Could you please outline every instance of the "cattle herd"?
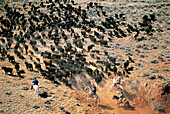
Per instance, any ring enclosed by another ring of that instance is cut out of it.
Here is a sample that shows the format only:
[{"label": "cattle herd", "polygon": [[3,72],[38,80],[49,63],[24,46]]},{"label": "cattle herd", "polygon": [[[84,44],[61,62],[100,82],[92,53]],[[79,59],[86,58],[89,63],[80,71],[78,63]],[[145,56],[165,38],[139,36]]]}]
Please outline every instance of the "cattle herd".
[{"label": "cattle herd", "polygon": [[[48,1],[34,2],[29,1],[28,3],[24,3],[21,7],[13,7],[5,3],[3,11],[6,12],[0,18],[1,27],[0,25],[1,44],[0,47],[1,59],[2,61],[7,60],[15,66],[16,72],[18,76],[20,76],[27,71],[22,70],[20,65],[24,63],[27,69],[32,72],[36,70],[49,80],[53,81],[57,79],[64,81],[68,86],[72,85],[67,81],[69,75],[81,74],[80,73],[84,72],[91,76],[98,84],[105,75],[111,76],[113,72],[116,76],[118,72],[123,75],[130,74],[130,71],[134,70],[133,67],[129,67],[129,64],[134,63],[134,58],[128,55],[128,59],[121,63],[116,62],[117,58],[113,56],[111,56],[107,50],[98,50],[97,47],[111,48],[110,45],[114,39],[119,38],[126,38],[129,34],[133,36],[135,41],[142,40],[138,37],[141,31],[145,32],[146,34],[151,35],[154,30],[152,24],[156,19],[156,15],[153,13],[147,14],[142,17],[140,22],[136,24],[128,23],[126,21],[128,17],[123,13],[115,13],[115,15],[108,15],[106,10],[102,10],[106,7],[96,2],[90,2],[83,8],[72,0],[70,2],[66,0],[46,0]],[[97,17],[105,18],[100,22],[90,18],[90,9],[95,9],[94,13]],[[3,69],[7,75],[8,71],[13,76],[13,69],[3,65],[2,69]],[[101,59],[101,55],[104,55],[106,59]],[[16,62],[16,57],[22,61]],[[121,64],[124,67],[117,67]],[[93,60],[95,61],[90,61],[89,58]]]}]

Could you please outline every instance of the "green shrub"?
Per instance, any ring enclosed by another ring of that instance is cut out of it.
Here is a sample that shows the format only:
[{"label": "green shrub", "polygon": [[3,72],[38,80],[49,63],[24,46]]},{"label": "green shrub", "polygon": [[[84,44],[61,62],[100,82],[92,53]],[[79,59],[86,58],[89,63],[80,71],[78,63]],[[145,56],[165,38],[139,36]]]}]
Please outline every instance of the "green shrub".
[{"label": "green shrub", "polygon": [[37,109],[40,108],[36,103],[33,107],[33,108]]},{"label": "green shrub", "polygon": [[25,86],[21,89],[24,90],[28,90],[30,89],[26,86]]},{"label": "green shrub", "polygon": [[5,94],[10,96],[12,94],[11,90],[10,92],[6,92]]}]

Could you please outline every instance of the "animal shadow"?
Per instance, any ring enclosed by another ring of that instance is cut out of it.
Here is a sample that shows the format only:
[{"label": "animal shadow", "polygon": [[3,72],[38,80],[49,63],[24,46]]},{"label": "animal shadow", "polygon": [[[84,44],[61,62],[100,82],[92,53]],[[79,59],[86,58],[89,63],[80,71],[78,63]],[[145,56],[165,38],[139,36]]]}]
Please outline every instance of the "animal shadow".
[{"label": "animal shadow", "polygon": [[[17,75],[14,75],[14,74],[8,74],[9,76],[12,76],[12,77],[19,77]],[[6,74],[7,75],[7,74]]]},{"label": "animal shadow", "polygon": [[104,109],[109,110],[114,110],[114,108],[104,105],[99,104],[98,106]]},{"label": "animal shadow", "polygon": [[135,107],[133,106],[128,105],[130,106],[119,106],[119,108],[124,108],[124,110],[129,110],[134,111],[135,109]]},{"label": "animal shadow", "polygon": [[44,93],[39,93],[39,95],[40,97],[45,98],[49,97],[48,93],[46,92],[42,92]]}]

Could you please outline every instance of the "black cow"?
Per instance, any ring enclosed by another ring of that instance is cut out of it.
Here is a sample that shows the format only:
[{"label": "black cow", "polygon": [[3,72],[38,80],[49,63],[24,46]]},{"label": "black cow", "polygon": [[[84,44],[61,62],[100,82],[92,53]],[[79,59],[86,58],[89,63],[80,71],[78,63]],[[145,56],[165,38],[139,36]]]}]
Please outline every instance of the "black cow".
[{"label": "black cow", "polygon": [[8,53],[7,57],[9,61],[9,62],[14,63],[15,61],[15,60],[14,56],[10,56]]},{"label": "black cow", "polygon": [[100,40],[100,44],[106,46],[108,46],[108,41],[106,40]]},{"label": "black cow", "polygon": [[14,53],[18,56],[17,57],[21,56],[21,53],[19,51],[15,50],[14,49]]},{"label": "black cow", "polygon": [[51,68],[52,64],[52,61],[44,61],[45,65],[46,66],[50,66]]},{"label": "black cow", "polygon": [[23,70],[19,71],[17,71],[18,76],[21,77],[21,74],[24,74],[26,72]]},{"label": "black cow", "polygon": [[41,65],[38,63],[34,62],[35,68],[37,68],[40,72],[41,68]]},{"label": "black cow", "polygon": [[33,71],[33,67],[31,63],[25,62],[26,66],[28,70]]},{"label": "black cow", "polygon": [[30,49],[29,52],[33,57],[34,55],[34,51],[33,53]]},{"label": "black cow", "polygon": [[14,48],[16,51],[19,47],[19,42],[17,42],[14,47]]},{"label": "black cow", "polygon": [[7,50],[11,48],[11,42],[9,42],[6,44]]},{"label": "black cow", "polygon": [[[46,46],[46,42],[42,39],[41,38],[40,43],[44,46]],[[55,40],[54,39],[54,41],[55,41]]]},{"label": "black cow", "polygon": [[7,52],[4,47],[2,50],[1,48],[1,55],[4,60],[5,55],[7,55]]},{"label": "black cow", "polygon": [[55,47],[52,45],[50,45],[50,47],[53,53],[55,51]]},{"label": "black cow", "polygon": [[124,63],[124,67],[126,70],[129,65],[129,60],[126,60]]},{"label": "black cow", "polygon": [[98,83],[102,81],[102,77],[100,76],[99,76],[95,78],[96,83]]},{"label": "black cow", "polygon": [[116,62],[116,58],[114,57],[108,56],[108,58],[114,65]]},{"label": "black cow", "polygon": [[0,40],[3,41],[1,42],[5,44],[5,39],[3,38],[1,39]]},{"label": "black cow", "polygon": [[113,71],[115,76],[116,76],[117,72],[117,68],[114,64],[114,67],[109,69],[111,70],[109,71]]},{"label": "black cow", "polygon": [[93,44],[90,45],[86,48],[88,48],[88,52],[94,47],[96,46]]},{"label": "black cow", "polygon": [[129,56],[128,57],[130,62],[135,63],[133,59]]},{"label": "black cow", "polygon": [[28,45],[24,45],[24,46],[26,53],[27,55],[28,53]]},{"label": "black cow", "polygon": [[38,48],[34,46],[33,45],[33,50],[36,52],[38,52]]},{"label": "black cow", "polygon": [[13,70],[14,69],[6,67],[2,67],[2,68],[5,72],[5,74],[8,74],[9,71],[12,76],[13,72],[12,74]]},{"label": "black cow", "polygon": [[97,30],[104,33],[105,32],[105,28],[101,26],[97,26]]},{"label": "black cow", "polygon": [[19,67],[20,69],[19,63],[16,63],[15,66],[16,71],[19,71]]},{"label": "black cow", "polygon": [[33,47],[34,46],[38,43],[35,41],[31,40],[30,43]]},{"label": "black cow", "polygon": [[39,62],[40,62],[40,59],[38,58],[35,59]]},{"label": "black cow", "polygon": [[60,46],[58,46],[57,49],[62,53],[64,53],[64,49]]},{"label": "black cow", "polygon": [[52,57],[52,59],[61,59],[61,55],[53,54]]}]

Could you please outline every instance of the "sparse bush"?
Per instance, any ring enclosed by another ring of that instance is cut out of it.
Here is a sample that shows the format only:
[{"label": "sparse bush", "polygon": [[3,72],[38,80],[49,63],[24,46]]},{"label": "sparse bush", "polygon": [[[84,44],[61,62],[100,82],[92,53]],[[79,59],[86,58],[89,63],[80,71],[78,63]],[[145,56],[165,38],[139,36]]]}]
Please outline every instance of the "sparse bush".
[{"label": "sparse bush", "polygon": [[59,97],[58,100],[60,101],[65,100],[61,97]]},{"label": "sparse bush", "polygon": [[154,110],[156,110],[160,112],[163,112],[164,114],[165,111],[161,105],[159,104],[155,104],[154,106]]},{"label": "sparse bush", "polygon": [[10,96],[12,94],[11,90],[10,92],[6,92],[5,94]]},{"label": "sparse bush", "polygon": [[50,104],[52,103],[48,100],[47,100],[43,103],[46,104]]},{"label": "sparse bush", "polygon": [[57,106],[62,110],[64,109],[64,107],[60,105]]},{"label": "sparse bush", "polygon": [[160,63],[156,60],[151,60],[151,63],[158,64],[156,63]]},{"label": "sparse bush", "polygon": [[4,2],[4,0],[0,0],[0,4],[3,4]]},{"label": "sparse bush", "polygon": [[7,83],[11,83],[11,81],[7,81]]},{"label": "sparse bush", "polygon": [[146,77],[150,75],[149,74],[144,72],[143,73],[142,77]]},{"label": "sparse bush", "polygon": [[1,108],[0,111],[0,113],[3,113],[4,112]]},{"label": "sparse bush", "polygon": [[164,68],[163,71],[169,71],[169,69],[168,68]]},{"label": "sparse bush", "polygon": [[63,110],[65,113],[66,114],[70,114],[70,113],[67,109],[63,109]]},{"label": "sparse bush", "polygon": [[37,109],[40,108],[36,103],[33,107],[33,108]]},{"label": "sparse bush", "polygon": [[26,78],[29,80],[33,80],[35,78]]},{"label": "sparse bush", "polygon": [[155,98],[151,98],[148,100],[153,101],[155,100]]},{"label": "sparse bush", "polygon": [[25,86],[21,89],[24,90],[28,90],[30,89],[26,86]]},{"label": "sparse bush", "polygon": [[20,95],[21,98],[25,96],[21,95]]},{"label": "sparse bush", "polygon": [[43,98],[47,98],[48,97],[48,93],[46,92],[42,92],[44,93],[38,94]]},{"label": "sparse bush", "polygon": [[19,2],[19,0],[13,0],[13,2]]},{"label": "sparse bush", "polygon": [[58,84],[54,84],[55,87],[58,87]]},{"label": "sparse bush", "polygon": [[10,111],[8,112],[7,113],[7,114],[11,114],[11,111]]},{"label": "sparse bush", "polygon": [[43,105],[46,107],[44,108],[51,109],[53,108],[49,105]]},{"label": "sparse bush", "polygon": [[156,79],[156,76],[153,74],[152,74],[147,78],[152,79]]},{"label": "sparse bush", "polygon": [[64,90],[64,94],[67,94],[67,90]]},{"label": "sparse bush", "polygon": [[157,75],[158,78],[163,79],[165,78],[161,75]]},{"label": "sparse bush", "polygon": [[17,83],[13,83],[13,87],[19,86],[19,84]]}]

